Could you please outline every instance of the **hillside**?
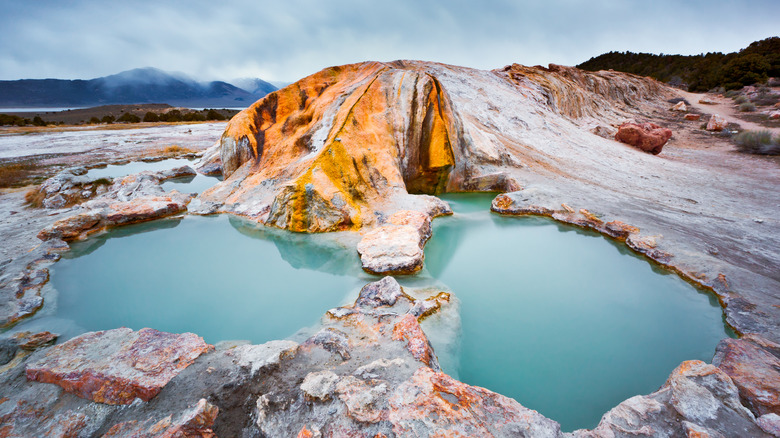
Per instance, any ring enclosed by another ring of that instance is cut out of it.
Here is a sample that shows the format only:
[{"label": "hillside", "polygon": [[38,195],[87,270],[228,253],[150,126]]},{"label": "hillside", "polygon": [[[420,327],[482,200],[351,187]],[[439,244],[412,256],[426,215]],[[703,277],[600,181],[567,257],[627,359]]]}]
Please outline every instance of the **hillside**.
[{"label": "hillside", "polygon": [[0,81],[0,106],[9,107],[23,107],[92,106],[114,104],[166,103],[176,106],[191,107],[242,107],[247,106],[276,88],[261,81],[266,86],[253,88],[250,92],[225,82],[218,81],[208,82],[198,82],[184,75],[171,73],[152,68],[143,68],[131,70],[108,76],[88,80],[28,79],[9,81]]},{"label": "hillside", "polygon": [[605,70],[609,69],[651,77],[670,84],[696,92],[703,92],[719,87],[730,89],[736,89],[743,86],[765,81],[770,77],[780,77],[780,37],[772,37],[751,43],[748,47],[737,52],[725,54],[718,52],[689,56],[679,55],[621,52],[611,52],[597,56],[576,66],[581,69],[591,71]]}]

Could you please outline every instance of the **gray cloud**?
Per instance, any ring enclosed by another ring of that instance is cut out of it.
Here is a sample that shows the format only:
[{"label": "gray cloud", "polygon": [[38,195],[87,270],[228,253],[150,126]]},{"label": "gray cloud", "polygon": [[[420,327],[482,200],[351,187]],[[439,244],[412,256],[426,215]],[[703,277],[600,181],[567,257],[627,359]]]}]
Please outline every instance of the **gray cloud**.
[{"label": "gray cloud", "polygon": [[112,2],[84,1],[16,2],[5,5],[0,21],[4,36],[0,41],[0,79],[56,77],[61,78],[91,78],[143,66],[183,72],[199,79],[225,79],[252,75],[268,80],[294,80],[331,65],[370,60],[420,59],[481,68],[496,68],[514,62],[530,65],[553,63],[573,65],[610,50],[692,54],[710,51],[736,51],[753,41],[778,34],[779,1],[775,0],[646,1],[632,0],[549,0],[544,2],[451,0],[335,1],[290,0],[286,2],[238,1],[230,3],[196,0]]}]

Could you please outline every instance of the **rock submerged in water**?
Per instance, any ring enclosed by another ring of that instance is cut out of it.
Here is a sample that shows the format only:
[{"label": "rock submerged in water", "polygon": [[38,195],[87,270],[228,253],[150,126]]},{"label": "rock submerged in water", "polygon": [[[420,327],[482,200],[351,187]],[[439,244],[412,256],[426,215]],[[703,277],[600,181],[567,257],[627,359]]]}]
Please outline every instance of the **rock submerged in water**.
[{"label": "rock submerged in water", "polygon": [[135,332],[127,327],[105,331],[88,333],[51,348],[39,359],[27,365],[25,374],[29,380],[59,385],[66,391],[104,404],[130,404],[137,398],[147,401],[154,397],[171,379],[188,366],[199,356],[213,348],[196,335],[189,333],[179,335],[161,332],[149,328]]},{"label": "rock submerged in water", "polygon": [[653,123],[647,123],[639,124],[627,122],[621,125],[618,129],[615,139],[619,141],[633,146],[657,156],[661,152],[663,147],[672,136],[672,131]]}]

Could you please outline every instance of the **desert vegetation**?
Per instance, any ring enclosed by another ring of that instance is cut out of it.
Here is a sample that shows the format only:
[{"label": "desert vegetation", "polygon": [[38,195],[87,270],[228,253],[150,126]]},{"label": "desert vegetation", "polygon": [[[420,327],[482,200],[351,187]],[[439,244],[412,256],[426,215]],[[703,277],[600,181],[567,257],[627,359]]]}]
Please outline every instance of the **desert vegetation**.
[{"label": "desert vegetation", "polygon": [[731,138],[736,145],[738,150],[742,152],[761,155],[780,155],[780,135],[773,135],[769,130],[763,130],[759,131],[744,131]]},{"label": "desert vegetation", "polygon": [[718,52],[688,56],[678,55],[625,52],[610,52],[593,58],[577,66],[582,69],[593,71],[609,69],[646,76],[695,92],[703,92],[722,87],[726,90],[738,89],[744,86],[760,83],[766,83],[771,78],[780,77],[780,37],[771,37],[751,44],[741,51],[725,54]]}]

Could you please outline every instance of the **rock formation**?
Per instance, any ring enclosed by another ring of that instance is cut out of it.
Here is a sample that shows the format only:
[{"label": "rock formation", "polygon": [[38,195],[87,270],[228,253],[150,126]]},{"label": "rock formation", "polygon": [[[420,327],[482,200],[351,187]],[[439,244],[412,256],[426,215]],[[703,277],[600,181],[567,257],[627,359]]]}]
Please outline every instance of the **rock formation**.
[{"label": "rock formation", "polygon": [[668,129],[652,123],[646,123],[639,125],[632,123],[624,123],[618,129],[615,139],[619,141],[636,147],[644,151],[657,155],[661,152],[663,147],[672,135],[672,131]]},{"label": "rock formation", "polygon": [[[625,111],[636,101],[662,93],[663,87],[652,80],[608,72],[588,73],[566,67],[532,68],[514,65],[499,71],[488,72],[430,63],[399,61],[391,63],[372,62],[329,68],[265,97],[232,119],[220,141],[220,155],[225,181],[201,195],[201,201],[219,204],[219,210],[248,217],[266,224],[295,231],[316,232],[382,226],[395,211],[416,209],[433,217],[427,206],[409,208],[416,195],[468,190],[505,191],[521,188],[513,174],[524,167],[539,165],[539,159],[525,154],[529,143],[577,130],[577,123],[599,122],[615,123],[629,114]],[[500,108],[513,108],[504,117],[495,118]]]},{"label": "rock formation", "polygon": [[711,131],[721,131],[725,129],[728,124],[727,120],[723,117],[717,114],[713,114],[710,118],[706,126],[706,130]]}]

